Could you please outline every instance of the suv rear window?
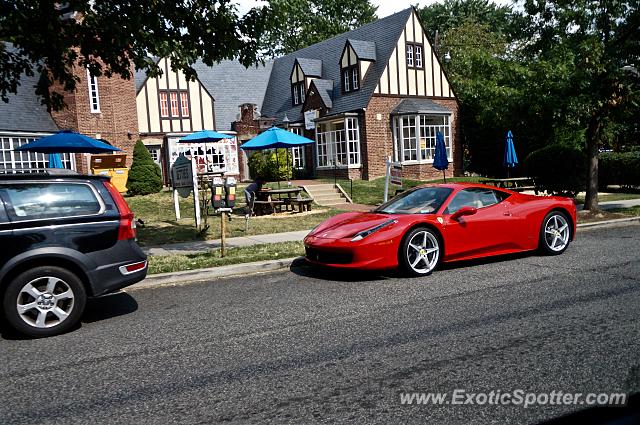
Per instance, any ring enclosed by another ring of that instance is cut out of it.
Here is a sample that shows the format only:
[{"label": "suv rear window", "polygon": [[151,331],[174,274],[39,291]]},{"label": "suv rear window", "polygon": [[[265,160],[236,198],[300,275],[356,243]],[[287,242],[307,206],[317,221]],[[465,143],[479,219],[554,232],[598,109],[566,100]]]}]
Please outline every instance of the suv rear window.
[{"label": "suv rear window", "polygon": [[9,203],[9,212],[18,220],[28,220],[50,218],[58,218],[80,216],[100,213],[101,205],[94,192],[88,184],[53,183],[38,183],[36,184],[14,184],[2,186]]}]

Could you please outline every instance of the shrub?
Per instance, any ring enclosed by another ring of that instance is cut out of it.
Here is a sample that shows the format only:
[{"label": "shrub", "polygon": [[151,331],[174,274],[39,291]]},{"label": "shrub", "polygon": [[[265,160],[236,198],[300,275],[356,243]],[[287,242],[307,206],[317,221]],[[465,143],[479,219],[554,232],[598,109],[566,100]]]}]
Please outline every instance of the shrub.
[{"label": "shrub", "polygon": [[609,185],[619,185],[629,187],[636,187],[640,186],[640,151],[619,153],[613,152],[600,154],[599,159],[599,167],[598,174],[600,187],[604,188]]},{"label": "shrub", "polygon": [[138,140],[134,148],[132,165],[129,171],[127,185],[128,193],[132,195],[145,195],[159,192],[162,188],[162,176],[160,168],[153,160],[150,154],[141,140]]},{"label": "shrub", "polygon": [[568,194],[574,196],[580,191],[584,190],[586,179],[586,156],[579,148],[562,144],[552,144],[532,152],[526,157],[524,166],[526,173],[530,176],[535,178],[536,185],[547,192],[557,194]]},{"label": "shrub", "polygon": [[275,150],[257,151],[252,154],[248,161],[250,174],[253,179],[261,179],[264,181],[272,181],[285,180],[292,177],[293,173],[293,167],[291,154],[287,152],[287,149],[278,149],[277,156]]}]

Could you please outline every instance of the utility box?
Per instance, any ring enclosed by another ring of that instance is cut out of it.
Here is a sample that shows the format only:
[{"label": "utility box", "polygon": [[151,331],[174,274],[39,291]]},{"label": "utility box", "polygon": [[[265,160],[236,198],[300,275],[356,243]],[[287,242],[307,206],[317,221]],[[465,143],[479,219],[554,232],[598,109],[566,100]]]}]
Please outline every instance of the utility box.
[{"label": "utility box", "polygon": [[103,155],[92,155],[90,164],[92,173],[96,175],[103,175],[111,177],[111,182],[119,192],[126,192],[127,190],[126,184],[128,179],[128,169],[126,166],[126,154],[107,154]]}]

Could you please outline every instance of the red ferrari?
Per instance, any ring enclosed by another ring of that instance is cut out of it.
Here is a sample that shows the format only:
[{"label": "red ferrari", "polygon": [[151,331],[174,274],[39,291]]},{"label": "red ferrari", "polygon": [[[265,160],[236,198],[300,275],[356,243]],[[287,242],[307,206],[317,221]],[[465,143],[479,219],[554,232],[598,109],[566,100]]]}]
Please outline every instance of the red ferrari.
[{"label": "red ferrari", "polygon": [[309,233],[304,240],[307,260],[313,263],[332,267],[374,270],[400,268],[415,276],[428,275],[442,262],[450,262],[518,252],[539,250],[552,256],[564,252],[575,235],[576,225],[576,209],[573,199],[527,195],[508,190],[479,184],[454,183],[420,186],[404,192],[371,212],[350,212],[337,215],[323,222]]}]

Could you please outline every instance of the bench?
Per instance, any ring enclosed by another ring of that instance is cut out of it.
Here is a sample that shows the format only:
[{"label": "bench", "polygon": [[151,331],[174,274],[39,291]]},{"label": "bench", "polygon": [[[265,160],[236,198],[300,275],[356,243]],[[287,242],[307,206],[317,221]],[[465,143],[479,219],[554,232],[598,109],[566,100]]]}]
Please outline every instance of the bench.
[{"label": "bench", "polygon": [[295,205],[298,205],[298,212],[309,211],[311,211],[311,206],[313,202],[313,198],[286,198],[288,199],[284,199],[284,201],[285,205],[289,205],[292,207],[292,211]]},{"label": "bench", "polygon": [[285,202],[281,200],[255,200],[253,203],[254,208],[254,212],[258,215],[272,214],[276,212],[276,210],[281,211],[281,207]]}]

